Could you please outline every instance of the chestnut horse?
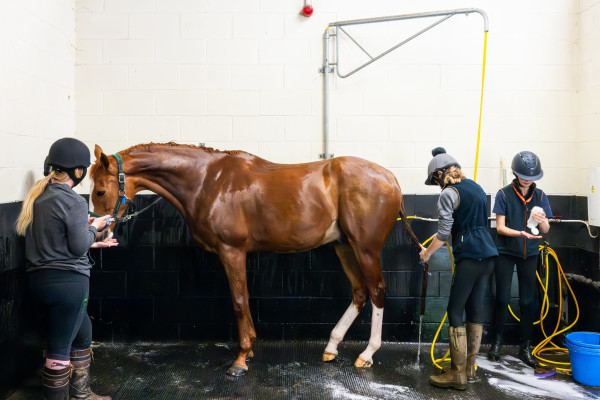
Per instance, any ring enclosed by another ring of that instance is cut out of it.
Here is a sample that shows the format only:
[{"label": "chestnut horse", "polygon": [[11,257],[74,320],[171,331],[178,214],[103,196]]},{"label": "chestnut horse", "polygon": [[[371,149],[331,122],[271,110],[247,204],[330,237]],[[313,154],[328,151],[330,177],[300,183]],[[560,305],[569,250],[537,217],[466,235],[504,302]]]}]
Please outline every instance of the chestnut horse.
[{"label": "chestnut horse", "polygon": [[[301,164],[276,164],[242,151],[220,151],[215,149],[170,143],[162,144],[149,143],[133,146],[113,156],[105,155],[99,145],[95,146],[95,161],[90,174],[94,184],[91,197],[95,212],[110,215],[114,209],[121,217],[127,206],[125,199],[130,200],[139,190],[150,190],[171,202],[182,215],[193,238],[207,250],[218,254],[227,274],[238,328],[240,350],[235,361],[228,371],[229,375],[243,375],[247,370],[246,359],[253,356],[252,347],[256,335],[249,307],[246,273],[246,253],[259,251],[280,252],[301,252],[332,242],[352,287],[352,302],[332,331],[323,355],[323,361],[331,361],[336,357],[338,344],[369,298],[373,307],[371,333],[368,345],[355,362],[356,367],[370,367],[374,352],[380,347],[384,299],[386,287],[380,265],[380,252],[399,215],[408,233],[418,246],[418,241],[407,222],[400,188],[394,175],[379,165],[356,157],[343,157]],[[124,185],[119,197],[118,163],[122,163]],[[115,203],[126,204],[117,211]]]}]

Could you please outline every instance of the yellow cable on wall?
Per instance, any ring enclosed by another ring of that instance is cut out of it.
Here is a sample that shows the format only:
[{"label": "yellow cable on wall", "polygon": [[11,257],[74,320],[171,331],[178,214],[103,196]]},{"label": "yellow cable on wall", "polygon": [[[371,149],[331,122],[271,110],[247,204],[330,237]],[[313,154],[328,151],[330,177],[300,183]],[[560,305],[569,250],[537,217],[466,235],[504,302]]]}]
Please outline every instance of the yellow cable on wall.
[{"label": "yellow cable on wall", "polygon": [[482,81],[480,103],[479,122],[477,139],[476,154],[474,174],[473,180],[476,181],[477,175],[478,162],[480,142],[481,127],[482,113],[483,95],[484,87],[485,69],[486,63],[487,41],[487,36],[488,32],[485,30],[484,41],[483,61],[482,74]]}]

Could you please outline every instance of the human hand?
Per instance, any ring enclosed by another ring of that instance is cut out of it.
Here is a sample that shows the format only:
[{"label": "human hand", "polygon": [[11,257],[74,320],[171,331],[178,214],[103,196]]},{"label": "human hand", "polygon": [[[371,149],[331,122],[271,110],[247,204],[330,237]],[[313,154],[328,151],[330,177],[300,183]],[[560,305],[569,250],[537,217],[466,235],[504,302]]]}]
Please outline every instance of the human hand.
[{"label": "human hand", "polygon": [[112,220],[110,220],[111,215],[103,215],[105,216],[95,218],[91,217],[88,218],[89,224],[90,226],[94,226],[98,232],[104,230],[111,222],[112,224]]},{"label": "human hand", "polygon": [[538,235],[533,235],[525,231],[520,231],[520,236],[524,237],[528,239],[540,239],[543,237]]},{"label": "human hand", "polygon": [[104,248],[109,247],[118,246],[118,243],[116,239],[112,238],[108,238],[102,241],[94,242],[91,247],[92,248]]},{"label": "human hand", "polygon": [[428,262],[431,256],[432,255],[427,252],[427,249],[422,246],[421,245],[422,249],[421,252],[419,254],[421,261],[424,263]]},{"label": "human hand", "polygon": [[546,218],[546,214],[543,210],[541,211],[535,210],[537,211],[532,211],[531,216],[538,224],[540,224],[544,222]]}]

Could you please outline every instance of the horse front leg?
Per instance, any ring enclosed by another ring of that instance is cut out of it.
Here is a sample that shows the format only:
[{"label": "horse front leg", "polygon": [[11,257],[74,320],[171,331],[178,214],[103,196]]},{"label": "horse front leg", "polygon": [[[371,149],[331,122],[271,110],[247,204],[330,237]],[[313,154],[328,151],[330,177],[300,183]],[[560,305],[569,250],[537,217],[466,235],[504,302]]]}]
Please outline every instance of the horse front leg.
[{"label": "horse front leg", "polygon": [[232,366],[228,369],[227,374],[233,376],[240,376],[245,374],[248,369],[246,359],[253,356],[252,345],[256,338],[256,334],[249,307],[249,296],[247,287],[246,268],[246,253],[234,248],[228,247],[221,250],[219,253],[220,258],[225,268],[230,288],[233,305],[233,309],[237,320],[238,332],[238,340],[240,349],[237,357]]}]

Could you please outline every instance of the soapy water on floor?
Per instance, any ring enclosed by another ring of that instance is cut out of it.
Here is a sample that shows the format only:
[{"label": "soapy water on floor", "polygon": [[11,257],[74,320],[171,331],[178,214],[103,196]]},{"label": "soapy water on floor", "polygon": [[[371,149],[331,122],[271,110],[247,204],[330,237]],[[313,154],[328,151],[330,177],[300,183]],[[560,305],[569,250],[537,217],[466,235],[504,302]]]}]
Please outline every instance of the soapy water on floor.
[{"label": "soapy water on floor", "polygon": [[[489,372],[495,376],[488,379],[490,384],[512,395],[516,395],[520,394],[534,396],[541,396],[547,399],[566,399],[570,400],[579,399],[600,399],[600,397],[590,393],[576,383],[555,380],[551,377],[545,378],[539,378],[535,376],[532,368],[524,366],[520,360],[511,356],[504,356],[500,362],[490,362],[484,356],[479,356],[476,361],[477,368]],[[497,375],[500,375],[506,379],[501,378]]]},{"label": "soapy water on floor", "polygon": [[330,396],[331,395],[334,399],[347,400],[360,400],[387,399],[391,400],[400,398],[399,396],[410,391],[410,389],[406,387],[387,384],[381,384],[373,382],[368,383],[369,388],[371,393],[367,395],[358,394],[352,392],[340,382],[331,381],[326,384],[325,388]]}]

